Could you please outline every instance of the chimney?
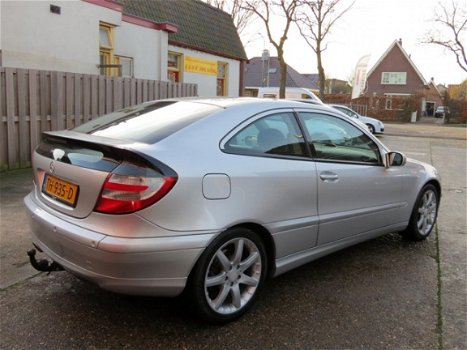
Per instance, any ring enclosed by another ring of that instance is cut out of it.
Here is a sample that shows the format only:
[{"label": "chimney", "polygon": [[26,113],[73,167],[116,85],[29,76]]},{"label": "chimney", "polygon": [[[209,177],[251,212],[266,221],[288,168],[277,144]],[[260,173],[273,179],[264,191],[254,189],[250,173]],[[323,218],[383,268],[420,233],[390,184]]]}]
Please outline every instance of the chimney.
[{"label": "chimney", "polygon": [[402,45],[402,40],[403,39],[399,38],[398,42],[401,47]]}]

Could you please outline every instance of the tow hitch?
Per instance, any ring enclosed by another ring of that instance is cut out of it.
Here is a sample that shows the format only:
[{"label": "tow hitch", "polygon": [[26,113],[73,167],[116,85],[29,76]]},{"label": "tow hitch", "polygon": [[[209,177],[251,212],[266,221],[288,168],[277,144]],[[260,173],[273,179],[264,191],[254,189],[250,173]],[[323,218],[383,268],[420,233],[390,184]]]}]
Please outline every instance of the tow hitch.
[{"label": "tow hitch", "polygon": [[44,259],[36,260],[36,249],[32,249],[26,252],[29,257],[31,265],[36,269],[36,270],[44,272],[48,272],[64,270],[63,267],[54,261],[51,262],[46,259]]}]

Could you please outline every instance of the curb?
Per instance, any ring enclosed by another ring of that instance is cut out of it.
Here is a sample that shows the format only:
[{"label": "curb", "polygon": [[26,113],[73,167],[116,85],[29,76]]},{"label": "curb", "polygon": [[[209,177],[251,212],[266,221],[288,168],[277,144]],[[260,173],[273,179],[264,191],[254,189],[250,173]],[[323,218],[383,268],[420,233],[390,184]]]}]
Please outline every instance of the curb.
[{"label": "curb", "polygon": [[378,136],[391,136],[412,137],[424,138],[445,139],[450,139],[454,140],[467,141],[467,138],[451,136],[443,135],[442,136],[436,135],[424,135],[413,133],[404,133],[390,132],[386,132],[383,134]]}]

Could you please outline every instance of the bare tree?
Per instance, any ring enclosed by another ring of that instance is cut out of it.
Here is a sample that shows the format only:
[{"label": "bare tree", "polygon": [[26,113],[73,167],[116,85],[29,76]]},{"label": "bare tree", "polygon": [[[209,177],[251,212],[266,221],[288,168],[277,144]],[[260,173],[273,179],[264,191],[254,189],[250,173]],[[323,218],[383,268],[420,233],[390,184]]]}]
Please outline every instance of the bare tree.
[{"label": "bare tree", "polygon": [[[246,0],[244,8],[253,13],[262,21],[265,27],[268,38],[271,44],[276,48],[280,69],[279,98],[285,98],[285,93],[287,66],[284,57],[284,47],[291,24],[294,20],[295,14],[299,0],[278,0],[274,1],[270,0],[259,0],[261,1]],[[285,21],[285,23],[282,34],[278,40],[273,38],[272,29],[277,29],[277,22],[272,22],[272,16],[276,14]]]},{"label": "bare tree", "polygon": [[[241,34],[250,21],[254,13],[246,9],[246,0],[203,0],[208,4],[230,14],[239,35]],[[257,0],[251,1],[252,5],[253,4],[257,3]]]},{"label": "bare tree", "polygon": [[[467,13],[466,9],[461,7],[459,3],[457,3],[453,0],[450,7],[446,4],[440,2],[437,9],[433,20],[437,28],[427,33],[425,39],[421,42],[426,43],[439,45],[449,50],[455,55],[457,63],[463,70],[467,72],[467,59],[464,45],[466,42],[463,36],[463,32],[467,30]],[[441,30],[447,30],[451,38],[444,37]]]},{"label": "bare tree", "polygon": [[319,93],[321,98],[324,98],[325,84],[325,73],[322,61],[322,52],[327,49],[327,44],[325,40],[331,29],[338,20],[353,6],[354,2],[342,10],[338,10],[339,4],[342,0],[317,0],[313,1],[301,0],[301,10],[296,17],[296,22],[303,37],[315,53],[317,58],[317,66],[319,78]]}]

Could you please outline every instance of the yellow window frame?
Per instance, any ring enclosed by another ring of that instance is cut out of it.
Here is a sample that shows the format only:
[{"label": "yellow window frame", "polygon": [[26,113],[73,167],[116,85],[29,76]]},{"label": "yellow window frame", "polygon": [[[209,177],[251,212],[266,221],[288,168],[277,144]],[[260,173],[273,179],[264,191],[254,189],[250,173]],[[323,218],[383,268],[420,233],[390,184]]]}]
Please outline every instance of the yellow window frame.
[{"label": "yellow window frame", "polygon": [[[217,83],[216,90],[217,96],[227,96],[228,94],[228,88],[227,90],[228,84],[228,64],[229,63],[225,62],[218,61],[218,66]],[[222,88],[222,94],[219,94],[218,87],[219,89],[219,83],[223,84],[222,85],[221,90]],[[223,69],[223,75],[221,75],[221,72],[220,67],[224,68]]]},{"label": "yellow window frame", "polygon": [[[103,22],[99,22],[99,42],[100,60],[100,64],[109,65],[117,64],[113,53],[114,47],[114,26],[110,24]],[[118,76],[118,68],[108,67],[104,67],[106,68],[101,68],[101,74],[109,76]],[[107,37],[108,45],[103,44],[100,39],[101,39],[101,32],[103,31]]]},{"label": "yellow window frame", "polygon": [[176,67],[170,67],[169,64],[167,68],[168,70],[168,79],[172,82],[171,75],[178,75],[178,82],[182,82],[182,77],[183,71],[182,66],[183,68],[183,54],[176,52],[170,51],[168,52],[167,65],[169,61],[169,56],[171,55],[175,56],[177,60],[177,64]]}]

